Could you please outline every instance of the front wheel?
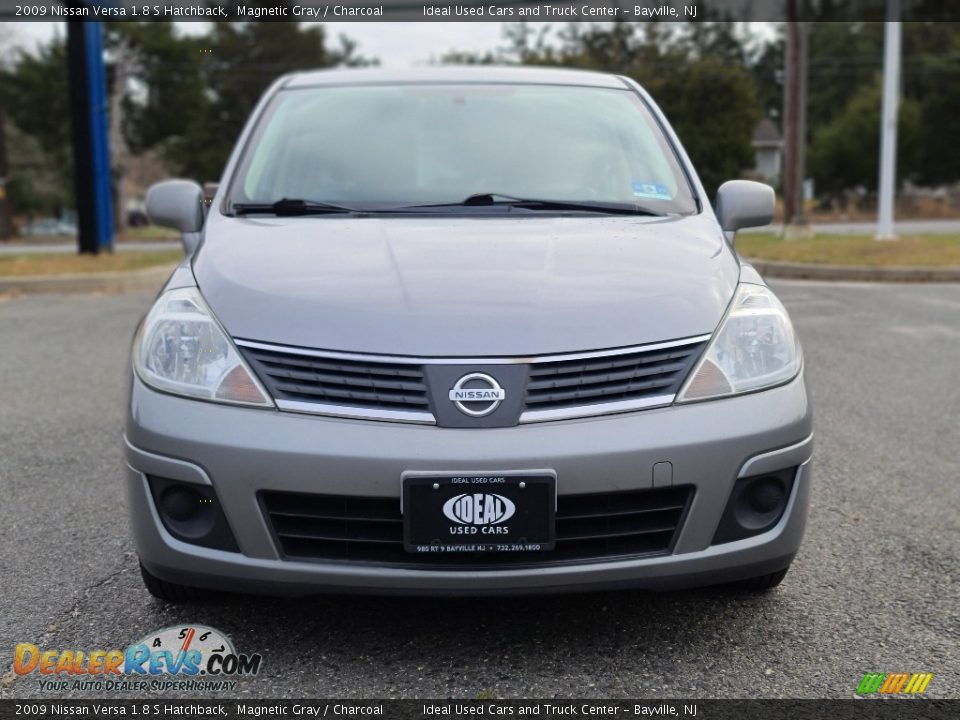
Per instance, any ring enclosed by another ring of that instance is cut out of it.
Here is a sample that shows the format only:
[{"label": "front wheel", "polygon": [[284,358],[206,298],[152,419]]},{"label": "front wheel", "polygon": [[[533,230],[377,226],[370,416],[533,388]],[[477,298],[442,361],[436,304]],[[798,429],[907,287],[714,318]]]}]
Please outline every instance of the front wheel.
[{"label": "front wheel", "polygon": [[141,562],[140,569],[144,585],[151,595],[161,600],[174,603],[199,601],[208,597],[209,593],[199,588],[168,582],[156,577],[145,568]]}]

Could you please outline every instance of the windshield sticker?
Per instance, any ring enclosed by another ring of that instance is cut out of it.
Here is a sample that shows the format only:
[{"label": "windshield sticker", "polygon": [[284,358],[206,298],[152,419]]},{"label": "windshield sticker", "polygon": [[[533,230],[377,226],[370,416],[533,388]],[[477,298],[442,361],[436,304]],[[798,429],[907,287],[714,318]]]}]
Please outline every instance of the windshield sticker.
[{"label": "windshield sticker", "polygon": [[640,198],[662,200],[672,200],[672,196],[667,187],[663,184],[638,181],[632,181],[633,197]]}]

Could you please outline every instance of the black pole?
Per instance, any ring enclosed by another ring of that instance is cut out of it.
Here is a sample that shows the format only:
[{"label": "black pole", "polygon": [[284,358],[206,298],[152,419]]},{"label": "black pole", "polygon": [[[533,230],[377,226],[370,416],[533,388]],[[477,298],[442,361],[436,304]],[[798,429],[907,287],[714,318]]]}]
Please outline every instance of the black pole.
[{"label": "black pole", "polygon": [[93,179],[94,175],[93,145],[90,141],[93,131],[88,102],[90,92],[88,75],[85,70],[87,63],[86,55],[87,51],[82,21],[68,21],[67,26],[67,47],[74,164],[74,183],[78,222],[78,249],[80,253],[98,254],[96,202]]}]

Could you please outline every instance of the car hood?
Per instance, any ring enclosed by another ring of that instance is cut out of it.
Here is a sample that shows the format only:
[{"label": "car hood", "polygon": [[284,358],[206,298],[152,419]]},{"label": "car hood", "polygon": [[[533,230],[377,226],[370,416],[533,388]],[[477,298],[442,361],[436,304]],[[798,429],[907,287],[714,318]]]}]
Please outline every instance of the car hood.
[{"label": "car hood", "polygon": [[595,217],[465,217],[461,216],[371,217],[229,218],[212,213],[192,266],[200,290],[229,333],[236,338],[338,351],[443,357],[523,356],[630,346],[711,333],[719,322],[738,282],[739,263],[713,219],[702,215],[682,218]]}]

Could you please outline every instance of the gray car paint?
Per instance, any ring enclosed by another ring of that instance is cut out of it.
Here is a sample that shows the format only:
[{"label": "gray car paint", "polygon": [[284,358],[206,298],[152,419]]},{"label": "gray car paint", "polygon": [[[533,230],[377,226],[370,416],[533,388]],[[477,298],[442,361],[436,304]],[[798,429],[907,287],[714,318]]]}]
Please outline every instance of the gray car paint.
[{"label": "gray car paint", "polygon": [[301,72],[280,79],[276,86],[288,88],[315,87],[329,85],[336,85],[427,83],[520,83],[572,85],[613,88],[623,88],[628,86],[629,81],[624,78],[606,73],[562,68],[535,67],[461,66],[440,66],[412,69],[386,68],[340,69]]},{"label": "gray car paint", "polygon": [[604,216],[493,218],[438,216],[408,218],[382,217],[231,218],[211,215],[205,239],[192,265],[202,294],[230,334],[239,338],[322,349],[415,356],[520,356],[621,347],[712,333],[723,314],[738,282],[739,263],[714,222],[701,216],[661,219]]}]

